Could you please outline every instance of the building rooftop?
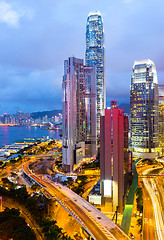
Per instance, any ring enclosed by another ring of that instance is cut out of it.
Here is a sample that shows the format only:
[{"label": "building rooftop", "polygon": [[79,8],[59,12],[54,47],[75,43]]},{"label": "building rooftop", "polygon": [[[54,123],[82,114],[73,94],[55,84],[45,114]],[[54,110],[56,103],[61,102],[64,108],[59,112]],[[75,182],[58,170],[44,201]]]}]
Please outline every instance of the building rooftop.
[{"label": "building rooftop", "polygon": [[154,65],[155,67],[155,65],[153,61],[149,59],[146,59],[144,60],[135,61],[133,67],[133,68],[137,65],[145,65],[143,64],[150,65]]},{"label": "building rooftop", "polygon": [[153,82],[157,84],[158,84],[157,75],[156,69],[155,65],[153,61],[149,59],[145,60],[143,60],[135,61],[133,67],[134,72],[137,73],[146,72],[146,67],[152,66],[151,67],[152,70],[151,71],[153,75]]},{"label": "building rooftop", "polygon": [[90,16],[97,15],[101,16],[101,15],[100,11],[95,11],[97,12],[89,12],[88,18]]}]

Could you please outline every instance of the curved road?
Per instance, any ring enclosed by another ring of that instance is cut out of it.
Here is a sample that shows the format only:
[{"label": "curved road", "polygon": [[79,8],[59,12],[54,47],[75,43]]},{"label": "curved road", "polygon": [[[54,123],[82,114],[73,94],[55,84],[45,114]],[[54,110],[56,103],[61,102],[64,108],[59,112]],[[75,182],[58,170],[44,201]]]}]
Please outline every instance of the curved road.
[{"label": "curved road", "polygon": [[23,171],[31,178],[36,182],[48,193],[49,197],[53,199],[54,198],[62,204],[68,211],[72,213],[77,220],[86,228],[87,228],[93,238],[98,240],[121,239],[119,240],[129,239],[129,237],[119,228],[110,220],[104,215],[90,204],[66,187],[61,185],[62,184],[52,182],[49,180],[42,179],[38,177],[33,173],[29,170],[29,163],[31,162],[28,162],[23,165]]}]

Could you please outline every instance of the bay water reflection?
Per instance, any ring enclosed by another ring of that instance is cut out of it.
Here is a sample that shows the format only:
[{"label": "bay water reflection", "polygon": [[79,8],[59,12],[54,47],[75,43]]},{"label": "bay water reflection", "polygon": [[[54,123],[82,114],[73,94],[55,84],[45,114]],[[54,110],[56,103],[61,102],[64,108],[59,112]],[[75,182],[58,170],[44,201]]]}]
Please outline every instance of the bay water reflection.
[{"label": "bay water reflection", "polygon": [[47,137],[54,139],[61,139],[59,135],[60,134],[60,130],[49,130],[44,127],[23,126],[0,126],[0,148],[7,144],[11,144],[18,141],[23,141],[25,137],[26,138],[38,138]]}]

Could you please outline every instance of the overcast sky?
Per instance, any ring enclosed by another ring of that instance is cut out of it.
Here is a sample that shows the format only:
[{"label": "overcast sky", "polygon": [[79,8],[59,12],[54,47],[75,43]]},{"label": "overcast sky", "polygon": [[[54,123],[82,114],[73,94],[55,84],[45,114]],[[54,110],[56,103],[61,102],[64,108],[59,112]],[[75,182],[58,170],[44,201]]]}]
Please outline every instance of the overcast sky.
[{"label": "overcast sky", "polygon": [[0,113],[14,113],[18,110],[25,112],[29,112],[58,109],[62,109],[62,89],[63,63],[69,56],[74,56],[80,58],[85,58],[85,32],[87,17],[90,11],[100,10],[104,21],[105,41],[105,68],[107,99],[108,106],[111,98],[118,99],[118,103],[129,103],[129,93],[132,68],[135,60],[150,59],[155,63],[157,70],[159,84],[164,84],[164,0],[50,0],[0,0]]}]

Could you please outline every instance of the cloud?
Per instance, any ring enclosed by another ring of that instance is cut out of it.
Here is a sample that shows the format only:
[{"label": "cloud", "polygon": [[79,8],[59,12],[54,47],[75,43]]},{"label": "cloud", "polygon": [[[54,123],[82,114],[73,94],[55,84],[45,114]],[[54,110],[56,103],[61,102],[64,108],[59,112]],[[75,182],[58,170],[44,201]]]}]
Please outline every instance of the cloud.
[{"label": "cloud", "polygon": [[12,9],[11,5],[5,2],[6,1],[1,1],[0,4],[0,22],[3,22],[9,25],[9,26],[18,27],[19,25],[19,20],[21,16],[22,15],[18,12]]},{"label": "cloud", "polygon": [[25,9],[14,10],[12,6],[8,3],[4,1],[0,1],[0,22],[5,23],[11,27],[13,27],[18,28],[19,26],[20,21],[21,17],[25,16],[26,18],[30,20],[32,19],[34,14],[33,13],[31,10],[23,10]]}]

